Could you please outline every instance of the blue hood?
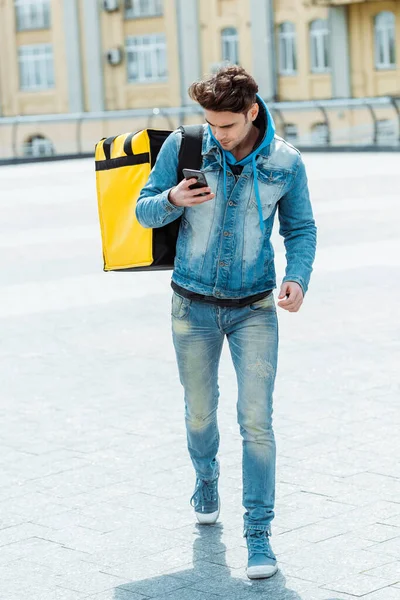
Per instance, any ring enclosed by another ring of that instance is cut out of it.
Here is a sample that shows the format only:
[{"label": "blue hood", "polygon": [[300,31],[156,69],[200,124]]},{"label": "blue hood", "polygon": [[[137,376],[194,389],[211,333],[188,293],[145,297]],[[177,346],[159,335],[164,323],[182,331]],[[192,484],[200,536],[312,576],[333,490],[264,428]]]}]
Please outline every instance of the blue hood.
[{"label": "blue hood", "polygon": [[227,164],[243,166],[252,163],[253,167],[253,171],[255,192],[259,214],[260,224],[260,228],[264,233],[265,227],[262,212],[261,200],[260,198],[257,173],[256,158],[265,147],[269,146],[273,139],[275,134],[275,124],[266,104],[262,98],[257,93],[257,99],[260,109],[259,116],[265,120],[265,132],[264,137],[259,145],[249,155],[238,161],[231,152],[224,150],[212,133],[210,125],[209,128],[209,133],[211,137],[217,145],[221,152],[223,159],[224,191],[225,200],[227,197]]}]

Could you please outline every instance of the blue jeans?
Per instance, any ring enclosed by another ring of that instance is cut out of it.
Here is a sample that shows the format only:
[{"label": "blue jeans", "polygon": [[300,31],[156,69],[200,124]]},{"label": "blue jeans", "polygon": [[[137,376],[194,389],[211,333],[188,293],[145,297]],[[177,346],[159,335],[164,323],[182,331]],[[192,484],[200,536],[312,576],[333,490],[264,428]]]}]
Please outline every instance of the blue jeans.
[{"label": "blue jeans", "polygon": [[185,298],[174,292],[172,299],[172,331],[180,378],[184,389],[186,430],[189,453],[198,478],[210,481],[218,476],[218,464],[216,458],[219,446],[219,431],[217,421],[217,412],[219,395],[218,368],[225,335],[227,336],[238,384],[237,418],[242,438],[242,470],[243,486],[244,528],[268,531],[271,535],[271,522],[274,517],[276,454],[276,446],[272,424],[273,394],[277,365],[278,341],[278,322],[273,294],[249,306],[238,308],[221,307]]}]

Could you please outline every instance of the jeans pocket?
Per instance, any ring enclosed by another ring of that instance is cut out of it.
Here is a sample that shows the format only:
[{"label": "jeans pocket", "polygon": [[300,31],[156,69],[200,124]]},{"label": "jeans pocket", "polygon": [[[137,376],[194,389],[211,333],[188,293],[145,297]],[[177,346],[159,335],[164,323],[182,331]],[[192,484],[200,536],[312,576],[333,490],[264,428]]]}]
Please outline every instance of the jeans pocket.
[{"label": "jeans pocket", "polygon": [[260,310],[276,310],[276,308],[273,293],[271,292],[268,296],[256,302],[249,305],[250,310],[254,312],[256,312]]},{"label": "jeans pocket", "polygon": [[179,319],[183,319],[188,316],[190,306],[192,301],[191,300],[180,295],[174,292],[172,298],[171,313],[174,318]]}]

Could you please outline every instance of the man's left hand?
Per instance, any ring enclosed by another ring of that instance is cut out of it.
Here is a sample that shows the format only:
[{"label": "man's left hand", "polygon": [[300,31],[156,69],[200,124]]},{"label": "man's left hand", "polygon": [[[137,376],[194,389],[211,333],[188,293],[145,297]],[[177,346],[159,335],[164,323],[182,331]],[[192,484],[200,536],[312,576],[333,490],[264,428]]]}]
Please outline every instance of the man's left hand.
[{"label": "man's left hand", "polygon": [[282,284],[280,292],[278,299],[282,299],[281,302],[278,302],[278,306],[290,312],[298,312],[303,302],[303,292],[301,286],[295,282],[287,281]]}]

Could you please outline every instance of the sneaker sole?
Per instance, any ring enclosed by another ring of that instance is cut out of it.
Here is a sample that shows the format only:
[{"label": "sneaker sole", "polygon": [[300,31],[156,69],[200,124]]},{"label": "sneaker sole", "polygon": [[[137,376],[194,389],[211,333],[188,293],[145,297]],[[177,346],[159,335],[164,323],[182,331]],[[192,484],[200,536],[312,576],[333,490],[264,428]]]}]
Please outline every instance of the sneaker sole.
[{"label": "sneaker sole", "polygon": [[218,494],[218,510],[212,513],[199,513],[195,512],[196,517],[200,525],[201,524],[206,525],[213,524],[217,521],[220,513],[221,504],[220,500],[220,496]]},{"label": "sneaker sole", "polygon": [[278,571],[278,566],[264,565],[266,566],[259,566],[251,567],[247,568],[247,575],[250,579],[254,579],[267,578],[271,577]]}]

